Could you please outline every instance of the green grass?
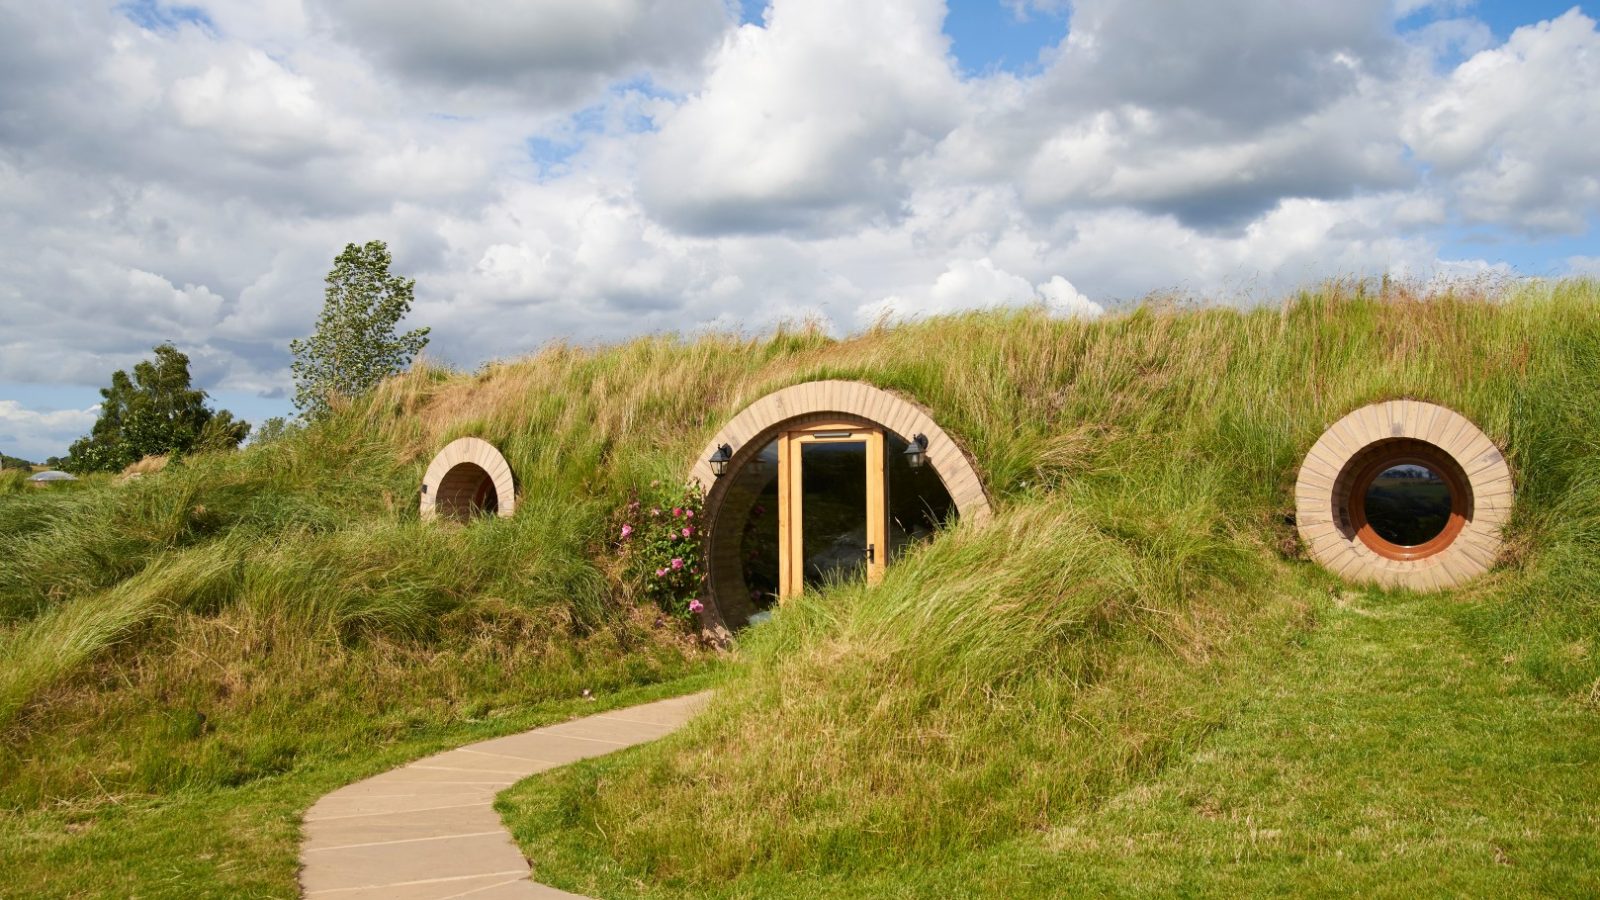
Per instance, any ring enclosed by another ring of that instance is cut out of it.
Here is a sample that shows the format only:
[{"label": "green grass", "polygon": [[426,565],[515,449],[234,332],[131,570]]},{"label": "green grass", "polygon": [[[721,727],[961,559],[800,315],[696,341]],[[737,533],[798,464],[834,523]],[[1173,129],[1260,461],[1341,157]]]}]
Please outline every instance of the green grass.
[{"label": "green grass", "polygon": [[[657,746],[530,782],[508,794],[503,806],[526,850],[556,884],[614,895],[805,896],[825,889],[860,895],[946,893],[1003,896],[1023,890],[1025,878],[995,879],[988,853],[1101,818],[1267,718],[1264,694],[1309,717],[1341,698],[1353,728],[1394,715],[1403,719],[1363,754],[1328,761],[1319,790],[1329,797],[1361,797],[1372,771],[1418,764],[1427,772],[1391,818],[1429,814],[1452,757],[1411,756],[1404,743],[1446,739],[1439,694],[1418,694],[1412,711],[1386,709],[1383,684],[1324,682],[1323,670],[1354,651],[1326,626],[1331,579],[1301,558],[1284,521],[1298,458],[1328,424],[1361,403],[1406,395],[1461,409],[1507,448],[1522,490],[1505,565],[1497,575],[1428,602],[1459,614],[1436,622],[1482,658],[1504,658],[1519,687],[1478,684],[1450,715],[1491,720],[1520,699],[1534,705],[1518,734],[1553,727],[1559,742],[1592,743],[1599,626],[1592,614],[1599,586],[1588,567],[1600,504],[1593,490],[1600,424],[1589,392],[1600,317],[1589,286],[1485,302],[1461,298],[1381,302],[1309,298],[1278,313],[1133,314],[1049,345],[1015,345],[1000,359],[1012,368],[1047,351],[1065,421],[1038,449],[1032,478],[1018,478],[989,529],[951,533],[893,571],[879,588],[830,591],[798,605],[749,636],[741,669],[706,716]],[[1496,764],[1460,786],[1493,829],[1543,833],[1519,846],[1537,868],[1522,884],[1562,884],[1562,852],[1594,815],[1591,786],[1544,742],[1508,743]],[[1205,834],[1187,830],[1171,839],[1187,845],[1159,872],[1134,854],[1112,880],[1095,882],[1100,865],[1082,857],[1057,865],[1031,892],[1049,895],[1059,881],[1133,893],[1334,890],[1317,853],[1375,858],[1341,835],[1385,827],[1384,812],[1360,807],[1326,823],[1309,814],[1302,853],[1226,882],[1184,872],[1213,863]],[[1551,805],[1494,805],[1487,794],[1514,771]],[[1408,659],[1403,653],[1385,664],[1458,680],[1459,655]],[[1319,759],[1318,733],[1280,734],[1290,769]],[[1234,793],[1287,813],[1293,783],[1277,791],[1246,777]],[[1403,874],[1398,893],[1431,892],[1440,849]],[[1137,847],[1152,824],[1126,819],[1096,840]],[[1015,416],[1011,392],[995,390],[992,410]],[[1487,889],[1497,883],[1475,869],[1459,885]]]},{"label": "green grass", "polygon": [[[377,741],[352,708],[323,708],[316,748],[289,754],[302,741],[285,726],[308,726],[307,717],[280,710],[276,718],[292,722],[253,721],[235,731],[249,732],[247,753],[271,747],[291,757],[279,760],[276,774],[255,773],[234,785],[217,785],[198,777],[162,778],[160,791],[109,793],[41,804],[25,811],[0,814],[0,856],[7,861],[0,896],[288,897],[297,895],[298,848],[301,814],[325,792],[438,750],[570,718],[700,689],[708,682],[705,674],[682,677],[647,687],[606,690],[605,683],[631,680],[594,666],[582,683],[596,684],[595,701],[572,699],[571,683],[542,686],[558,698],[496,707],[491,690],[475,694],[485,706],[477,715],[384,714]],[[134,766],[182,765],[165,759],[165,733],[196,730],[186,709],[152,713],[148,723],[157,733],[145,747],[117,747],[121,751],[157,751],[134,762]],[[78,765],[103,763],[80,748],[73,748]],[[393,690],[387,698],[390,706],[420,701]],[[81,739],[88,740],[113,729],[93,729]]]},{"label": "green grass", "polygon": [[[541,878],[559,886],[600,896],[697,897],[952,897],[1361,895],[1368,896],[1587,896],[1600,891],[1600,802],[1600,717],[1530,677],[1514,659],[1495,658],[1464,638],[1454,599],[1339,591],[1316,605],[1302,645],[1261,647],[1220,692],[1230,698],[1214,728],[1151,776],[1131,779],[1122,790],[1005,840],[952,853],[886,857],[850,871],[765,868],[713,886],[639,877],[607,853],[598,833],[582,826],[583,798],[642,764],[650,749],[606,758],[520,784],[500,801],[516,833],[534,855]],[[1202,704],[1220,695],[1214,684],[1193,698]]]},{"label": "green grass", "polygon": [[[1499,721],[1503,703],[1526,704],[1517,735],[1549,727],[1553,744],[1518,744],[1463,787],[1488,824],[1459,820],[1464,848],[1491,826],[1542,834],[1503,848],[1531,885],[1578,889],[1549,855],[1593,807],[1584,783],[1539,747],[1590,741],[1600,667],[1600,285],[1574,281],[1429,297],[1334,286],[1264,310],[1144,308],[1088,324],[1028,311],[947,317],[836,341],[803,329],[763,339],[657,337],[592,350],[560,346],[468,375],[422,366],[318,426],[242,453],[192,457],[130,483],[102,480],[61,491],[0,490],[0,835],[10,886],[26,894],[285,895],[293,892],[296,816],[324,790],[433,748],[570,714],[582,688],[616,699],[719,683],[711,711],[667,741],[517,787],[504,807],[541,871],[568,884],[628,894],[1048,894],[1054,882],[1137,891],[1329,890],[1309,876],[1332,845],[1371,860],[1362,811],[1297,807],[1297,796],[1360,797],[1366,775],[1342,755],[1322,760],[1300,719],[1344,698],[1352,731],[1392,717],[1443,742],[1448,721]],[[609,529],[632,487],[681,476],[720,424],[770,390],[818,378],[862,379],[916,398],[973,455],[998,511],[987,528],[958,527],[897,563],[878,587],[843,586],[789,606],[722,664],[644,606],[620,574]],[[1508,452],[1520,493],[1502,569],[1466,590],[1427,599],[1362,593],[1355,606],[1390,611],[1397,653],[1436,627],[1449,637],[1415,675],[1502,672],[1505,686],[1476,681],[1447,722],[1440,694],[1417,690],[1410,714],[1358,678],[1343,686],[1318,674],[1362,645],[1335,581],[1301,558],[1292,527],[1292,482],[1301,456],[1327,425],[1362,403],[1402,396],[1443,403],[1471,418]],[[417,522],[415,486],[434,451],[469,433],[497,444],[518,477],[518,514],[461,528]],[[1299,854],[1224,878],[1229,834],[1184,825],[1160,792],[1183,794],[1185,772],[1236,745],[1238,771],[1197,770],[1230,781],[1230,803],[1280,814]],[[1407,810],[1430,809],[1451,754],[1442,743],[1391,818],[1416,834]],[[1485,781],[1521,765],[1539,802],[1495,805]],[[1266,748],[1282,750],[1282,784],[1241,775]],[[1417,759],[1374,737],[1375,772]],[[1159,867],[1140,846],[1147,833],[1182,844]],[[1423,860],[1448,852],[1418,837]]]}]

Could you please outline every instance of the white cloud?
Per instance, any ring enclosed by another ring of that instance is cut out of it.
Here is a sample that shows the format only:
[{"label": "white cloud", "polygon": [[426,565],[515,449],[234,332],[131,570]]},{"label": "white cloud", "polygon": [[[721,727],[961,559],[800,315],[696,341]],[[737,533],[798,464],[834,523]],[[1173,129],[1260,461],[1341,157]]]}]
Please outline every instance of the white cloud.
[{"label": "white cloud", "polygon": [[6,454],[39,463],[50,456],[59,455],[65,445],[87,433],[98,417],[99,405],[80,410],[57,410],[47,411],[24,408],[17,400],[0,400],[0,447]]},{"label": "white cloud", "polygon": [[1557,19],[1517,29],[1504,46],[1479,52],[1461,64],[1437,90],[1428,93],[1410,114],[1403,132],[1421,160],[1433,167],[1465,216],[1475,221],[1514,225],[1539,231],[1581,233],[1600,208],[1600,35],[1594,22],[1575,7]]},{"label": "white cloud", "polygon": [[1032,302],[1036,296],[1034,289],[1027,280],[997,268],[989,258],[983,258],[975,261],[955,261],[935,280],[928,294],[929,303],[918,311],[935,314],[989,305],[1011,305]]},{"label": "white cloud", "polygon": [[321,0],[315,4],[346,43],[359,48],[401,78],[451,90],[452,105],[479,106],[485,95],[546,107],[568,107],[594,100],[609,80],[651,74],[670,81],[696,68],[730,22],[731,12],[723,0],[475,0],[469,3],[444,3],[427,0]]},{"label": "white cloud", "polygon": [[[1330,276],[1397,273],[1424,279],[1501,270],[1497,259],[1459,259],[1439,248],[1463,221],[1510,242],[1520,234],[1584,230],[1600,211],[1600,34],[1577,11],[1496,44],[1483,23],[1457,16],[1398,34],[1390,0],[1338,4],[1230,0],[1198,10],[1153,0],[1027,3],[1043,27],[1071,26],[1035,71],[964,77],[952,58],[939,0],[775,0],[762,25],[738,26],[724,0],[549,0],[460,4],[358,0],[198,0],[204,23],[167,12],[159,27],[142,28],[112,5],[0,2],[0,381],[100,385],[168,339],[192,355],[198,384],[211,391],[270,393],[288,383],[286,342],[312,328],[329,264],[346,241],[388,240],[398,270],[419,280],[414,322],[434,327],[431,355],[465,365],[527,351],[552,338],[607,339],[659,329],[750,328],[810,316],[858,328],[888,301],[903,316],[1028,302],[1079,315],[1166,289],[1248,303]],[[1566,263],[1572,271],[1595,271],[1591,253]],[[1457,14],[1448,2],[1417,17]]]},{"label": "white cloud", "polygon": [[1103,307],[1084,296],[1066,279],[1057,274],[1036,287],[1026,279],[1001,269],[988,256],[975,260],[959,260],[951,262],[926,290],[907,295],[896,295],[862,306],[859,311],[859,319],[865,322],[874,322],[884,318],[903,319],[952,313],[962,310],[1014,306],[1041,305],[1055,314],[1073,317],[1093,317],[1103,313]]},{"label": "white cloud", "polygon": [[996,77],[979,92],[982,100],[940,148],[938,167],[948,173],[1015,183],[1031,209],[1048,214],[1071,208],[1128,206],[1154,213],[1170,213],[1202,228],[1236,227],[1271,209],[1283,197],[1342,198],[1364,190],[1390,190],[1418,180],[1393,125],[1403,83],[1427,75],[1427,68],[1386,25],[1385,0],[1337,4],[1271,4],[1242,0],[1200,6],[1145,0],[1084,0],[1073,5],[1068,34],[1038,77],[1022,79]]},{"label": "white cloud", "polygon": [[644,143],[641,173],[643,195],[651,210],[671,224],[695,232],[759,231],[778,229],[852,230],[869,221],[895,219],[908,190],[906,162],[929,150],[961,117],[966,99],[940,28],[944,6],[937,0],[863,4],[847,0],[781,0],[770,7],[766,26],[745,25],[725,39],[702,89],[675,110],[662,114],[660,133]]},{"label": "white cloud", "polygon": [[1037,290],[1047,309],[1055,314],[1069,317],[1092,318],[1103,313],[1104,308],[1084,295],[1062,276],[1056,275],[1046,282],[1038,286]]}]

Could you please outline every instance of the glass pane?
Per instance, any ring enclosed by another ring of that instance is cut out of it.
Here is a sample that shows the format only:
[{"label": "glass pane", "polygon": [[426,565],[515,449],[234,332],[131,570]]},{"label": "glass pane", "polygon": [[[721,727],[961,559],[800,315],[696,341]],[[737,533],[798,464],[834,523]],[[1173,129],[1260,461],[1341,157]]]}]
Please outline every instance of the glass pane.
[{"label": "glass pane", "polygon": [[1386,469],[1375,478],[1365,495],[1365,509],[1368,522],[1378,536],[1391,543],[1402,546],[1415,546],[1423,544],[1440,534],[1447,525],[1451,509],[1451,494],[1447,484],[1438,473],[1425,466],[1414,464],[1401,464]]},{"label": "glass pane", "polygon": [[908,441],[890,432],[886,441],[888,510],[888,523],[890,551],[889,562],[893,562],[900,552],[915,543],[931,539],[935,530],[954,518],[956,512],[954,504],[937,473],[928,464],[913,470],[905,458]]},{"label": "glass pane", "polygon": [[[750,592],[751,612],[757,614],[775,608],[779,593],[779,486],[778,443],[775,439],[765,446],[755,459],[738,470],[724,503],[724,508],[749,508],[740,538],[740,549],[746,585]],[[725,609],[725,615],[733,615]]]},{"label": "glass pane", "polygon": [[799,443],[801,449],[803,575],[806,585],[818,585],[865,575],[867,529],[866,466],[867,445],[865,441]]}]

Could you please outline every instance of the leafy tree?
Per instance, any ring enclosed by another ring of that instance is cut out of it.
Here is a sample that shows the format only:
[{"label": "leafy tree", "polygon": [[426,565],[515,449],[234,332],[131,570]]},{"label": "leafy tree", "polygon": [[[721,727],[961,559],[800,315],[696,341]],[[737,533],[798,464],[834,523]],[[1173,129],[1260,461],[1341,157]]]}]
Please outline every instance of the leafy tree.
[{"label": "leafy tree", "polygon": [[396,325],[410,310],[415,282],[389,273],[391,257],[383,241],[370,241],[363,246],[348,243],[326,278],[325,303],[314,333],[308,339],[291,341],[292,369],[296,384],[295,404],[308,419],[325,415],[335,397],[354,397],[365,393],[385,378],[401,371],[427,344],[428,327],[397,334]]},{"label": "leafy tree", "polygon": [[291,433],[296,427],[280,416],[274,416],[265,420],[255,431],[251,442],[251,446],[259,446],[268,444],[281,439]]},{"label": "leafy tree", "polygon": [[155,358],[137,363],[131,376],[121,369],[113,373],[110,387],[101,389],[101,412],[89,435],[73,443],[62,467],[74,472],[117,471],[145,456],[188,453],[192,451],[233,449],[249,434],[249,423],[236,420],[229,410],[211,410],[206,404],[207,394],[190,386],[189,358],[169,342],[154,347]]},{"label": "leafy tree", "polygon": [[24,459],[6,454],[0,454],[0,469],[24,469],[32,467],[34,464]]}]

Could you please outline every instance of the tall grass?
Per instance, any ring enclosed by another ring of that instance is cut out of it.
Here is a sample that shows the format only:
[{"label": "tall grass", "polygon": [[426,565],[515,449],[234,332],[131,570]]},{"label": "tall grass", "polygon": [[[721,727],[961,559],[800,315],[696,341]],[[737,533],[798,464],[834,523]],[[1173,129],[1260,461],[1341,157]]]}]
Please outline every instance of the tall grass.
[{"label": "tall grass", "polygon": [[206,548],[170,555],[109,589],[53,608],[6,635],[6,643],[0,652],[7,664],[0,671],[0,722],[8,722],[29,698],[109,647],[132,638],[137,630],[159,617],[170,616],[182,609],[213,607],[236,588],[239,578],[238,545],[225,539]]},{"label": "tall grass", "polygon": [[19,493],[29,487],[28,482],[31,472],[21,469],[5,469],[0,471],[0,495]]},{"label": "tall grass", "polygon": [[[1290,652],[1335,580],[1301,558],[1292,525],[1292,483],[1302,455],[1330,423],[1362,404],[1401,396],[1440,402],[1472,418],[1508,451],[1522,491],[1505,566],[1457,595],[1467,626],[1491,630],[1557,689],[1587,694],[1597,672],[1599,579],[1589,563],[1600,516],[1593,496],[1592,353],[1600,347],[1600,294],[1592,282],[1572,282],[1487,296],[1321,291],[1274,310],[1142,310],[1089,325],[1027,317],[959,317],[876,337],[877,379],[907,386],[970,443],[1004,500],[991,528],[955,531],[894,568],[880,587],[831,590],[791,606],[746,638],[745,669],[692,728],[621,763],[570,772],[525,802],[552,803],[566,834],[529,839],[537,854],[567,840],[616,865],[626,881],[704,890],[745,876],[868,872],[904,859],[936,860],[1028,831],[1122,791],[1232,715],[1264,655]],[[901,340],[916,363],[901,371],[885,360]],[[833,370],[848,376],[850,347],[837,348]]]},{"label": "tall grass", "polygon": [[[713,715],[611,777],[570,785],[571,818],[609,836],[600,846],[636,874],[702,884],[743,871],[873,865],[876,855],[991,841],[1124,786],[1230,715],[1225,683],[1242,646],[1283,645],[1308,626],[1305,597],[1333,583],[1297,555],[1290,492],[1299,458],[1328,424],[1363,403],[1403,396],[1444,403],[1472,419],[1508,450],[1521,491],[1508,565],[1461,595],[1463,622],[1487,635],[1542,635],[1526,659],[1551,683],[1581,694],[1597,678],[1594,549],[1600,530],[1595,434],[1600,285],[1574,280],[1470,295],[1334,284],[1272,309],[1182,309],[1155,304],[1093,322],[1055,320],[1037,310],[951,316],[835,340],[805,328],[768,337],[653,337],[598,349],[559,345],[467,375],[422,365],[317,426],[236,454],[193,457],[127,483],[0,495],[0,803],[14,809],[192,787],[222,788],[527,699],[660,679],[690,668],[698,651],[637,609],[616,576],[606,523],[634,485],[682,476],[718,425],[770,390],[817,378],[861,379],[912,396],[970,451],[998,505],[990,528],[959,527],[897,564],[880,587],[843,587],[801,602],[747,636]],[[416,521],[416,485],[436,450],[462,434],[487,438],[503,451],[518,480],[518,514],[461,528]]]}]

